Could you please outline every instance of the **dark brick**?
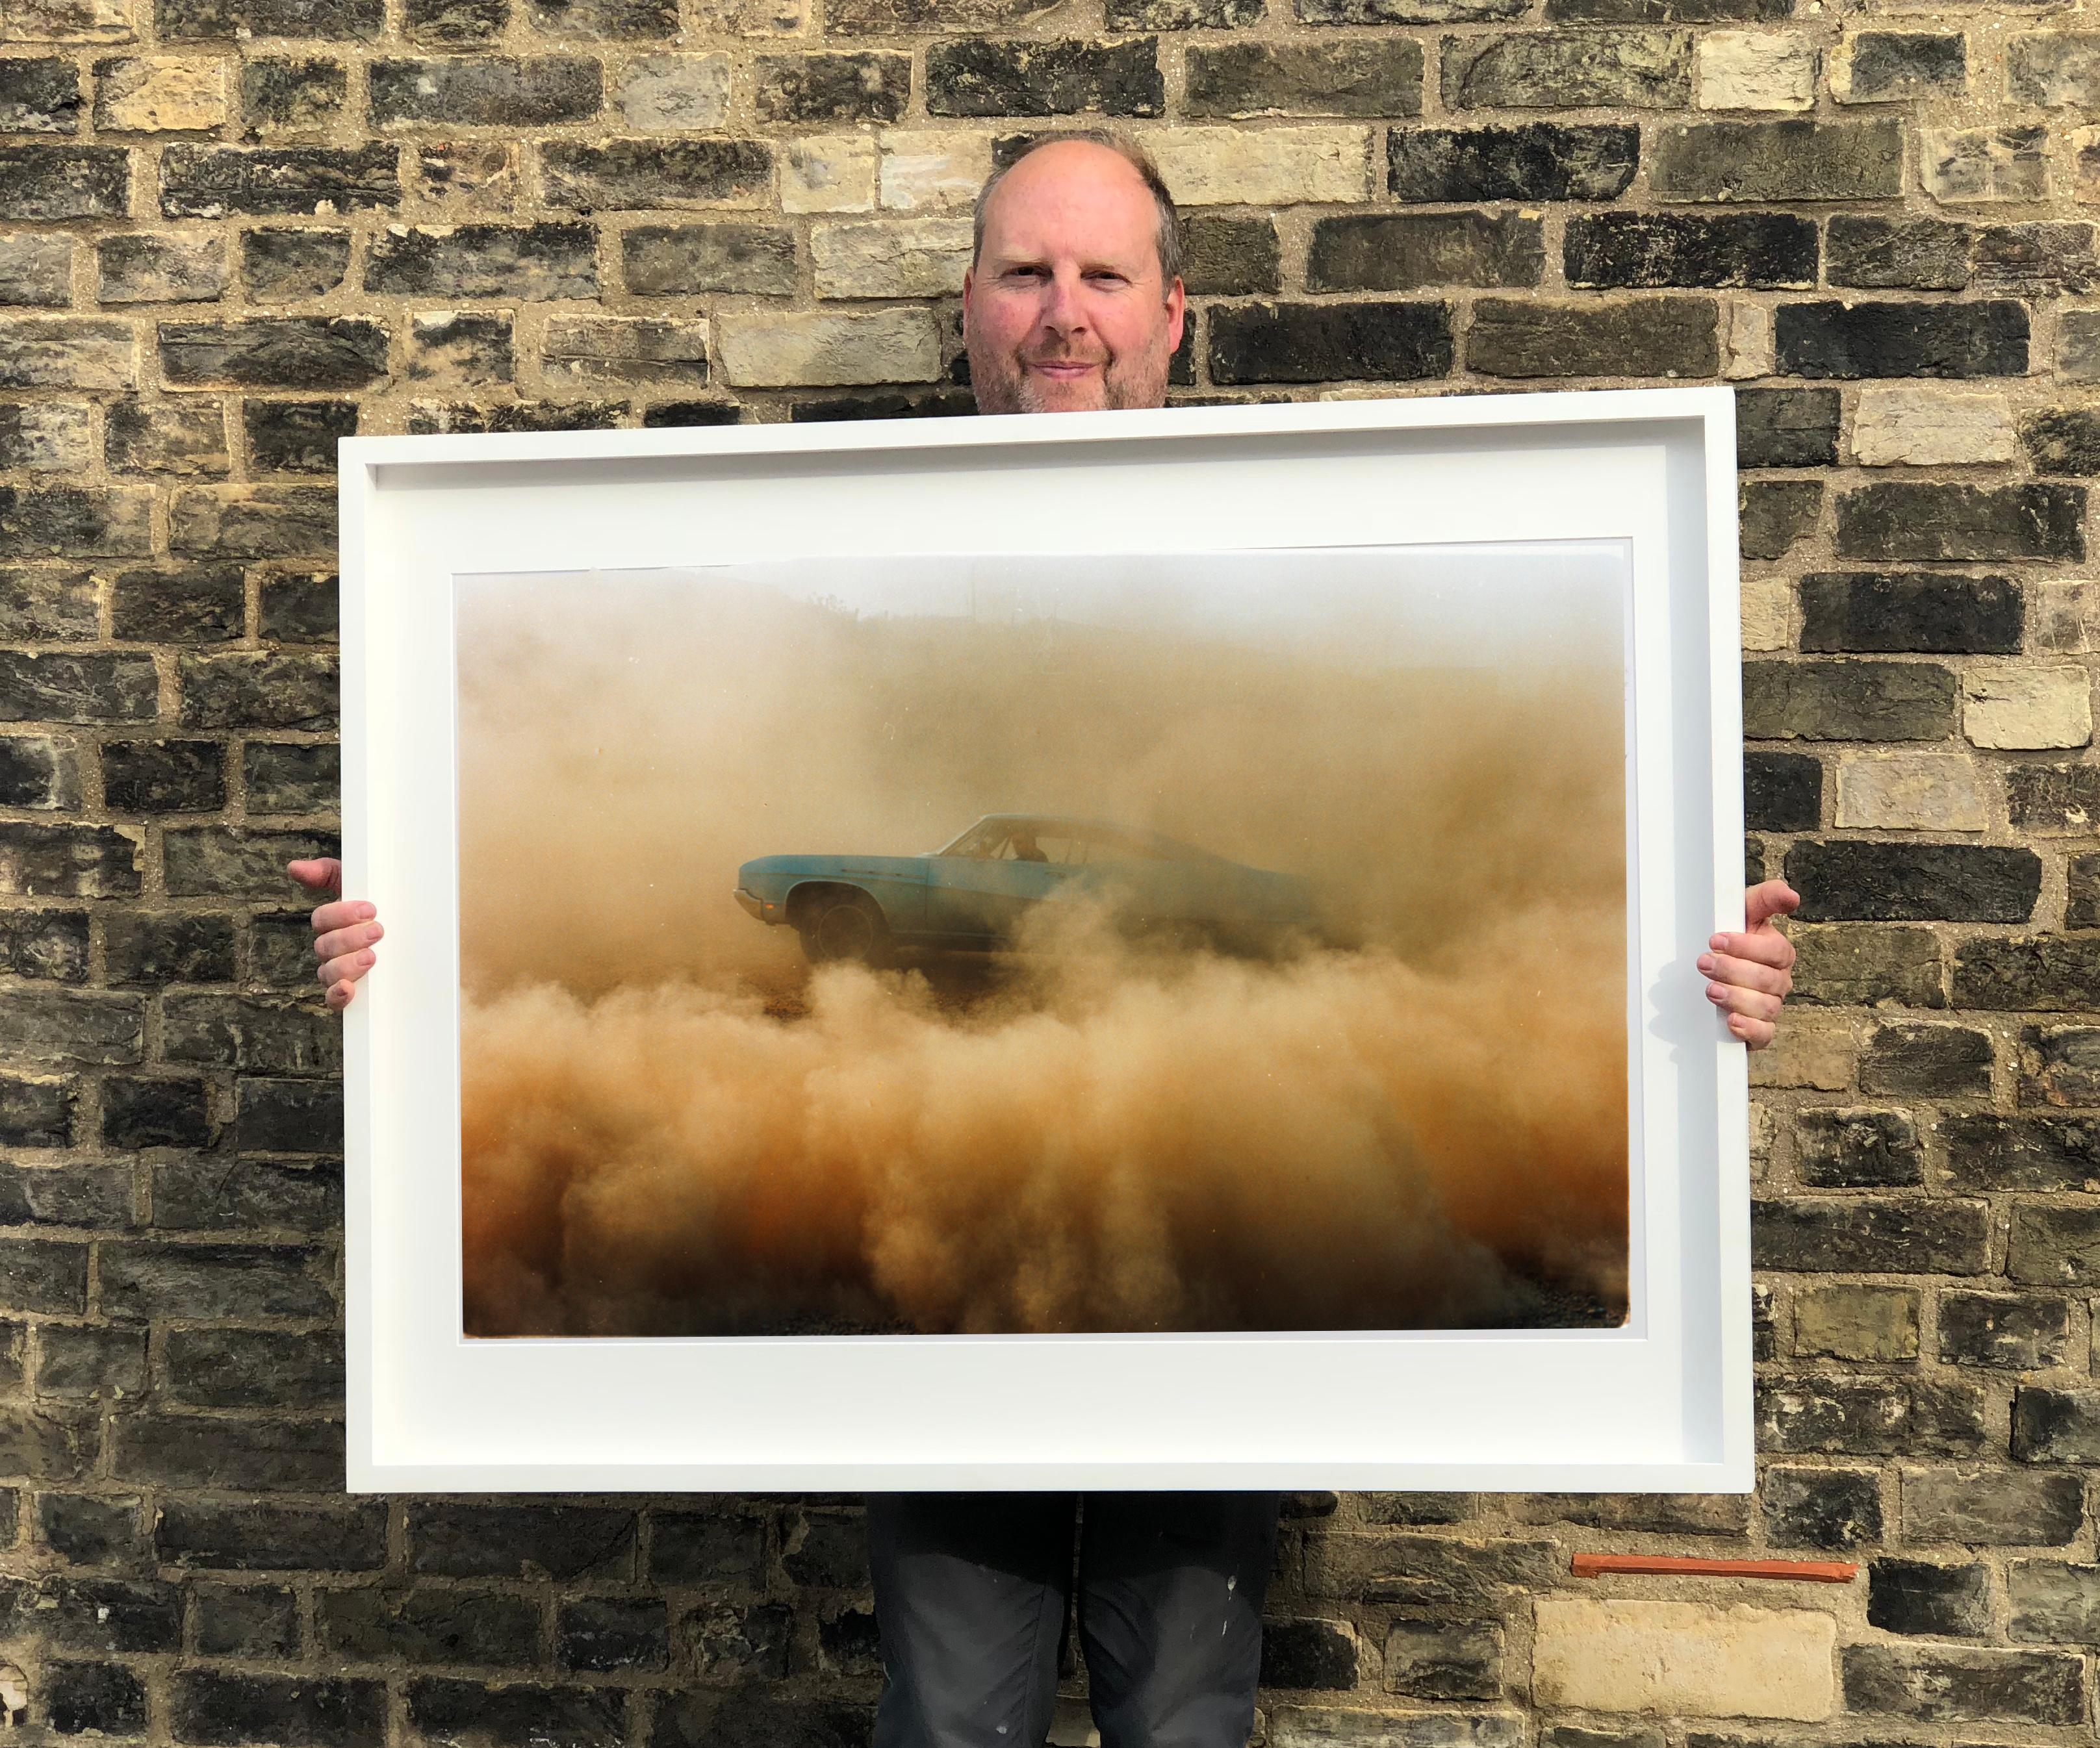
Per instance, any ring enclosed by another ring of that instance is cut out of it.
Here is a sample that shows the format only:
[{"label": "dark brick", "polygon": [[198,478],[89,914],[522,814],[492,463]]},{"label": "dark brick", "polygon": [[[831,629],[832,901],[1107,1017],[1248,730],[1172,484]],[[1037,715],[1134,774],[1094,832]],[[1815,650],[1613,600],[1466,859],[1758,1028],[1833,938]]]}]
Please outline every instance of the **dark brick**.
[{"label": "dark brick", "polygon": [[0,147],[0,220],[38,222],[124,218],[128,214],[131,154],[126,148],[105,146],[72,147],[29,144]]},{"label": "dark brick", "polygon": [[212,1244],[104,1244],[100,1257],[102,1301],[108,1315],[138,1321],[162,1319],[327,1318],[337,1310],[323,1254],[302,1247]]},{"label": "dark brick", "polygon": [[[0,486],[0,555],[143,557],[152,546],[148,493],[142,488],[20,487]],[[0,672],[0,710],[4,710],[7,687],[28,663],[93,663],[94,658],[15,656]],[[100,658],[122,670],[137,657]],[[53,711],[49,720],[80,720]]]},{"label": "dark brick", "polygon": [[240,566],[223,565],[191,565],[173,569],[128,569],[118,574],[112,592],[112,634],[120,640],[147,642],[213,643],[240,637],[245,633],[245,579]]},{"label": "dark brick", "polygon": [[497,56],[374,60],[368,69],[370,116],[375,125],[427,123],[527,130],[590,119],[598,114],[602,102],[602,70],[597,59],[580,56]]},{"label": "dark brick", "polygon": [[2100,1281],[2100,1211],[2084,1205],[2046,1206],[2014,1204],[2012,1213],[2005,1272],[2012,1280],[2021,1284],[2086,1286]]},{"label": "dark brick", "polygon": [[1814,221],[1796,215],[1760,212],[1721,215],[1612,213],[1570,218],[1564,249],[1564,271],[1570,285],[1612,288],[1811,286],[1817,278],[1818,236]]},{"label": "dark brick", "polygon": [[818,1622],[818,1666],[827,1673],[853,1678],[880,1677],[883,1672],[876,1619],[871,1610],[849,1608]]},{"label": "dark brick", "polygon": [[305,1505],[246,1499],[221,1502],[169,1496],[160,1508],[154,1526],[157,1552],[162,1564],[187,1569],[339,1571],[377,1569],[386,1560],[386,1502],[376,1499]]},{"label": "dark brick", "polygon": [[2021,848],[1864,839],[1797,843],[1786,854],[1787,878],[1805,896],[1798,914],[1802,920],[1935,921],[2018,922],[2029,920],[2040,890],[2040,859],[2032,851]]},{"label": "dark brick", "polygon": [[82,723],[150,721],[158,710],[158,680],[149,654],[130,653],[38,654],[0,649],[0,721],[36,720]]},{"label": "dark brick", "polygon": [[0,1161],[0,1222],[11,1226],[51,1225],[73,1226],[124,1227],[132,1224],[132,1173],[126,1166],[80,1164],[24,1165]]},{"label": "dark brick", "polygon": [[1276,292],[1281,286],[1280,242],[1273,220],[1265,217],[1245,218],[1197,212],[1185,218],[1184,283],[1190,296],[1233,296]]},{"label": "dark brick", "polygon": [[320,1645],[328,1653],[351,1661],[530,1666],[538,1661],[540,1605],[528,1597],[490,1592],[418,1587],[320,1591],[314,1619]]},{"label": "dark brick", "polygon": [[72,61],[62,58],[21,55],[0,58],[0,132],[71,134],[79,131],[82,100],[78,68]]},{"label": "dark brick", "polygon": [[135,1495],[104,1496],[44,1491],[36,1497],[34,1519],[36,1539],[60,1558],[77,1566],[135,1566],[143,1562],[148,1549],[140,1524],[140,1499]]},{"label": "dark brick", "polygon": [[633,1512],[610,1508],[571,1505],[459,1505],[412,1501],[408,1508],[408,1568],[413,1573],[457,1577],[550,1577],[564,1583],[583,1577],[624,1578],[633,1576],[637,1519]]},{"label": "dark brick", "polygon": [[306,1333],[247,1329],[177,1328],[166,1332],[163,1365],[165,1387],[172,1400],[208,1408],[339,1409],[343,1395],[344,1358],[339,1341]]},{"label": "dark brick", "polygon": [[655,1512],[653,1521],[649,1574],[651,1582],[661,1584],[757,1584],[762,1581],[767,1531],[764,1520],[743,1512],[726,1510],[717,1512]]},{"label": "dark brick", "polygon": [[[1749,1520],[1749,1502],[1740,1496],[1700,1495],[1581,1494],[1530,1495],[1514,1502],[1516,1517],[1524,1522],[1568,1522],[1618,1532],[1677,1535],[1739,1535],[1747,1533]],[[1368,1521],[1457,1521],[1464,1513],[1418,1517],[1393,1514],[1384,1495],[1375,1508],[1359,1508]]]},{"label": "dark brick", "polygon": [[1871,1036],[1860,1059],[1859,1083],[1861,1092],[1877,1095],[1938,1098],[1989,1097],[1995,1050],[1989,1034],[1965,1027],[1895,1021],[1878,1027]]},{"label": "dark brick", "polygon": [[235,1143],[240,1151],[340,1152],[342,1146],[342,1088],[337,1082],[246,1078],[238,1085]]},{"label": "dark brick", "polygon": [[2100,260],[2095,260],[2093,224],[2032,222],[1982,227],[1975,234],[1973,254],[1974,284],[1977,290],[2040,297],[2089,296],[2100,284]]},{"label": "dark brick", "polygon": [[761,55],[754,57],[755,104],[761,121],[790,125],[835,121],[895,122],[902,118],[910,101],[911,57],[901,53],[859,52],[801,55]]},{"label": "dark brick", "polygon": [[1660,128],[1655,134],[1649,179],[1657,197],[1665,200],[1767,202],[1855,200],[1895,197],[1900,193],[1904,145],[1902,126],[1896,120],[1826,123],[1800,119],[1766,121],[1696,123]]},{"label": "dark brick", "polygon": [[197,1649],[203,1655],[279,1660],[296,1658],[300,1650],[297,1593],[283,1587],[200,1584],[192,1587],[192,1608],[196,1623]]},{"label": "dark brick", "polygon": [[1908,663],[1747,661],[1744,665],[1744,733],[1750,738],[1888,741],[1943,739],[1955,727],[1956,676],[1938,664]]},{"label": "dark brick", "polygon": [[1649,24],[1706,24],[1735,21],[1778,21],[1792,16],[1794,0],[1547,0],[1545,16],[1552,22]]},{"label": "dark brick", "polygon": [[1745,754],[1745,826],[1758,831],[1791,832],[1815,830],[1820,823],[1823,772],[1820,760],[1811,755],[1752,751]]},{"label": "dark brick", "polygon": [[64,1080],[0,1074],[0,1145],[32,1148],[62,1147],[72,1145],[77,1095],[73,1085]]},{"label": "dark brick", "polygon": [[399,205],[398,148],[388,143],[377,142],[353,148],[320,147],[251,148],[171,144],[163,148],[160,171],[160,208],[169,218],[222,218],[232,214],[282,216],[391,209]]},{"label": "dark brick", "polygon": [[2005,1116],[1988,1112],[1946,1116],[1939,1125],[1947,1145],[1950,1178],[1959,1188],[2087,1191],[2100,1187],[2100,1120],[2058,1116]]},{"label": "dark brick", "polygon": [[106,975],[112,984],[156,986],[170,983],[212,983],[229,981],[234,975],[232,920],[221,915],[112,910],[104,913]]},{"label": "dark brick", "polygon": [[[74,246],[71,237],[26,233],[0,240],[0,304],[9,307],[60,309],[73,303],[71,280]],[[10,417],[19,420],[32,412],[56,414],[57,408],[24,409],[10,409]]]},{"label": "dark brick", "polygon": [[1421,112],[1423,59],[1420,43],[1404,37],[1304,43],[1236,43],[1189,50],[1184,112],[1191,117],[1248,117],[1270,115],[1326,115],[1382,118],[1416,116]]},{"label": "dark brick", "polygon": [[183,1599],[177,1586],[136,1580],[61,1578],[44,1582],[10,1582],[3,1592],[11,1638],[28,1634],[60,1650],[116,1653],[171,1652],[181,1649]]},{"label": "dark brick", "polygon": [[1758,1390],[1758,1438],[1761,1448],[1791,1452],[1834,1452],[1854,1455],[1974,1455],[1983,1447],[1985,1395],[1975,1386],[1919,1382],[1896,1377],[1797,1376],[1761,1380]]},{"label": "dark brick", "polygon": [[170,1722],[179,1741],[218,1748],[232,1748],[232,1745],[293,1743],[305,1748],[363,1748],[383,1738],[386,1690],[380,1681],[225,1672],[205,1669],[178,1669],[170,1677]]},{"label": "dark brick", "polygon": [[347,74],[342,62],[326,58],[276,58],[250,56],[243,58],[240,70],[240,115],[251,136],[311,134],[326,130],[347,108]]},{"label": "dark brick", "polygon": [[788,1698],[747,1686],[714,1693],[673,1692],[657,1713],[648,1748],[865,1748],[873,1723],[869,1706],[840,1700]]},{"label": "dark brick", "polygon": [[1521,0],[1294,0],[1294,8],[1301,21],[1313,25],[1357,25],[1503,20],[1521,16],[1525,9]]},{"label": "dark brick", "polygon": [[2100,476],[2100,413],[2082,408],[2061,408],[2023,415],[2019,425],[2020,437],[2032,467],[2039,473],[2082,477]]},{"label": "dark brick", "polygon": [[2028,368],[2029,320],[2025,306],[2005,299],[1959,302],[1917,303],[1887,301],[1852,303],[1829,301],[1781,305],[1774,314],[1776,366],[1782,373],[1816,378],[1939,377],[1957,378],[2023,375]]},{"label": "dark brick", "polygon": [[412,403],[408,425],[412,434],[613,429],[623,421],[629,409],[626,402],[562,402],[504,403],[492,407],[465,403],[418,402]]},{"label": "dark brick", "polygon": [[158,344],[163,375],[169,382],[201,386],[304,389],[360,387],[386,376],[388,334],[379,324],[362,319],[315,317],[276,317],[231,323],[161,324]]},{"label": "dark brick", "polygon": [[351,251],[350,233],[337,229],[268,227],[245,231],[240,240],[242,275],[252,298],[263,302],[291,302],[324,297],[342,285],[348,274]]},{"label": "dark brick", "polygon": [[2100,855],[2088,854],[2071,856],[2067,866],[2066,929],[2086,929],[2100,927]]},{"label": "dark brick", "polygon": [[12,641],[59,641],[90,639],[99,636],[99,619],[95,577],[88,570],[0,566],[0,636]]},{"label": "dark brick", "polygon": [[87,1245],[29,1239],[0,1239],[0,1297],[13,1311],[82,1315],[86,1307]]},{"label": "dark brick", "polygon": [[1738,466],[1745,468],[1799,468],[1836,465],[1841,397],[1835,389],[1738,389],[1736,393]]},{"label": "dark brick", "polygon": [[1884,1631],[1912,1636],[1984,1637],[1989,1629],[1989,1586],[1988,1569],[1979,1562],[1958,1565],[1885,1557],[1870,1562],[1868,1605],[1868,1624]]},{"label": "dark brick", "polygon": [[1820,515],[1822,483],[1815,480],[1740,481],[1739,485],[1739,538],[1743,557],[1755,560],[1779,559],[1814,527]]},{"label": "dark brick", "polygon": [[1853,1711],[1886,1713],[1923,1721],[2005,1719],[2067,1725],[2081,1722],[2085,1715],[2080,1657],[2057,1652],[1939,1649],[1853,1645],[1840,1649],[1845,1703]]},{"label": "dark brick", "polygon": [[[1396,1619],[1388,1624],[1384,1646],[1385,1687],[1391,1692],[1430,1700],[1493,1700],[1503,1698],[1503,1637],[1501,1627],[1492,1623]],[[1354,1687],[1356,1678],[1353,1636],[1346,1641],[1350,1653],[1346,1680],[1321,1684],[1301,1682],[1300,1686]]]},{"label": "dark brick", "polygon": [[1826,276],[1832,285],[1866,288],[1959,290],[1969,284],[1971,236],[1966,226],[1931,218],[1895,218],[1857,214],[1836,214],[1826,226],[1824,253]]},{"label": "dark brick", "polygon": [[[139,998],[96,991],[32,988],[15,988],[0,1008],[0,1051],[42,1060],[75,1060],[107,1066],[137,1063],[143,1050],[143,1016]],[[0,830],[0,866],[4,866],[6,834]]]},{"label": "dark brick", "polygon": [[1508,1605],[1511,1591],[1544,1588],[1566,1570],[1566,1555],[1555,1540],[1528,1539],[1470,1542],[1422,1533],[1311,1531],[1305,1537],[1304,1591],[1309,1596],[1398,1605],[1436,1616],[1469,1618],[1498,1612]]},{"label": "dark brick", "polygon": [[2090,1010],[2092,992],[2100,986],[2100,940],[2045,936],[1980,939],[1963,942],[1957,947],[1952,985],[1955,1004],[1962,1007],[2041,1012]]},{"label": "dark brick", "polygon": [[327,0],[155,0],[154,11],[161,37],[166,41],[278,37],[368,41],[379,35],[385,24],[382,0],[347,0],[344,4],[329,4]]},{"label": "dark brick", "polygon": [[147,1697],[143,1686],[130,1671],[118,1665],[54,1660],[43,1673],[43,1711],[52,1730],[60,1735],[90,1734],[121,1737],[143,1736],[147,1725]]},{"label": "dark brick", "polygon": [[1753,1207],[1753,1248],[1757,1266],[1776,1270],[1977,1275],[1988,1268],[1989,1209],[1982,1201],[1846,1197],[1755,1202]]},{"label": "dark brick", "polygon": [[338,619],[338,578],[332,572],[305,572],[267,576],[262,581],[259,630],[262,637],[274,642],[313,643],[334,641]]},{"label": "dark brick", "polygon": [[1836,548],[1843,556],[1904,561],[1971,561],[2083,559],[2085,488],[2044,484],[1988,487],[1936,484],[1887,483],[1867,486],[1839,494],[1838,500]]},{"label": "dark brick", "polygon": [[105,1146],[126,1151],[165,1147],[208,1148],[217,1142],[219,1128],[212,1117],[210,1089],[201,1080],[157,1077],[112,1077],[104,1082],[101,1138]]},{"label": "dark brick", "polygon": [[1306,275],[1308,290],[1410,290],[1447,284],[1515,287],[1538,285],[1543,271],[1542,222],[1529,214],[1465,212],[1449,214],[1361,214],[1320,218],[1314,223]]},{"label": "dark brick", "polygon": [[0,806],[41,809],[75,807],[78,803],[77,758],[72,742],[46,736],[20,735],[0,738]]},{"label": "dark brick", "polygon": [[1665,297],[1610,304],[1556,303],[1486,298],[1476,302],[1466,353],[1468,368],[1486,376],[1521,378],[1621,376],[1710,377],[1718,367],[1715,305],[1709,299]]},{"label": "dark brick", "polygon": [[669,1665],[669,1636],[665,1604],[655,1598],[589,1597],[567,1603],[560,1609],[557,1631],[557,1653],[564,1667],[598,1672],[629,1669],[662,1670]]},{"label": "dark brick", "polygon": [[792,1614],[784,1604],[771,1603],[752,1606],[716,1603],[704,1605],[686,1614],[679,1623],[682,1662],[691,1663],[708,1682],[743,1685],[766,1680],[780,1681],[788,1675],[793,1623]]},{"label": "dark brick", "polygon": [[1959,34],[1862,31],[1851,37],[1847,46],[1849,79],[1839,100],[1851,103],[1887,102],[1945,95],[1961,95],[1968,84],[1965,38]]},{"label": "dark brick", "polygon": [[1441,303],[1354,302],[1342,304],[1256,303],[1212,310],[1209,320],[1209,368],[1211,381],[1221,384],[1366,380],[1403,381],[1445,376],[1450,372],[1454,355],[1449,310]]},{"label": "dark brick", "polygon": [[461,1680],[424,1678],[409,1682],[407,1712],[412,1727],[423,1741],[446,1748],[616,1748],[624,1740],[621,1689],[515,1685],[493,1689]]},{"label": "dark brick", "polygon": [[2066,1301],[2049,1296],[1952,1291],[1941,1296],[1939,1319],[1939,1356],[1943,1363],[2019,1371],[2040,1370],[2062,1364],[2068,1350],[2071,1314]]},{"label": "dark brick", "polygon": [[2023,645],[2024,602],[2019,583],[2010,577],[1950,575],[1930,572],[1819,572],[1802,577],[1800,594],[1804,614],[1801,646],[1804,650],[2018,654]]},{"label": "dark brick", "polygon": [[249,813],[303,813],[333,811],[338,801],[340,786],[339,749],[334,742],[247,742],[242,751],[243,780]]},{"label": "dark brick", "polygon": [[1802,1184],[1818,1188],[1875,1188],[1916,1185],[1923,1182],[1923,1150],[1912,1121],[1901,1112],[1857,1109],[1804,1110],[1796,1116],[1797,1173]]},{"label": "dark brick", "polygon": [[231,471],[232,458],[227,442],[224,410],[216,401],[193,405],[179,403],[149,405],[135,400],[112,404],[105,419],[104,458],[112,471],[221,478]]},{"label": "dark brick", "polygon": [[1939,1467],[1904,1473],[1901,1528],[1908,1542],[1988,1545],[2063,1545],[2078,1534],[2083,1516],[2083,1484],[2076,1474],[1994,1470],[1987,1476],[1959,1469]]},{"label": "dark brick", "polygon": [[1389,192],[1401,201],[1598,200],[1614,199],[1630,184],[1639,161],[1639,130],[1628,125],[1574,126],[1542,121],[1513,126],[1455,130],[1391,130],[1387,144]]},{"label": "dark brick", "polygon": [[82,911],[13,909],[0,912],[0,966],[21,977],[76,984],[86,982],[89,969],[89,944],[86,913]]},{"label": "dark brick", "polygon": [[2100,1028],[2076,1024],[2023,1027],[2018,1044],[2019,1101],[2020,1104],[2067,1107],[2100,1107]]},{"label": "dark brick", "polygon": [[359,412],[355,403],[341,400],[286,402],[249,399],[242,408],[251,469],[258,472],[292,472],[333,475],[336,466],[336,445],[340,438],[356,434]]},{"label": "dark brick", "polygon": [[570,223],[522,226],[480,224],[382,233],[373,240],[364,275],[366,290],[398,295],[504,296],[528,300],[598,297],[595,232],[591,226]]},{"label": "dark brick", "polygon": [[1348,1690],[1356,1687],[1358,1674],[1358,1646],[1355,1631],[1347,1623],[1305,1618],[1282,1618],[1266,1619],[1262,1624],[1260,1683],[1264,1689]]},{"label": "dark brick", "polygon": [[1693,39],[1686,31],[1622,30],[1617,31],[1521,32],[1444,38],[1440,86],[1444,105],[1449,111],[1481,108],[1557,108],[1602,107],[1668,109],[1689,104]]},{"label": "dark brick", "polygon": [[926,108],[929,115],[968,117],[1063,115],[1095,110],[1117,116],[1158,116],[1164,112],[1164,86],[1157,63],[1157,39],[1140,37],[1121,43],[1097,43],[1081,39],[1012,40],[968,38],[936,43],[925,51]]},{"label": "dark brick", "polygon": [[[796,251],[793,231],[785,226],[735,221],[701,224],[633,227],[621,235],[623,280],[630,293],[652,296],[721,293],[792,296],[796,286]],[[504,380],[509,376],[509,332],[504,332]]]},{"label": "dark brick", "polygon": [[254,1230],[269,1228],[326,1238],[342,1217],[342,1191],[339,1168],[325,1162],[310,1165],[254,1160],[226,1161],[215,1158],[183,1160],[156,1165],[153,1173],[153,1225],[166,1231]]},{"label": "dark brick", "polygon": [[289,913],[258,912],[249,927],[245,982],[311,995],[316,988],[315,956],[308,910]]},{"label": "dark brick", "polygon": [[338,667],[334,655],[245,650],[179,658],[182,697],[181,719],[187,726],[206,728],[267,728],[318,730],[333,728],[336,719]]},{"label": "dark brick", "polygon": [[408,0],[404,15],[404,30],[410,41],[423,45],[461,46],[487,42],[501,37],[509,24],[512,10],[508,0]]},{"label": "dark brick", "polygon": [[864,1521],[860,1517],[799,1511],[793,1512],[783,1529],[781,1565],[790,1578],[799,1585],[836,1588],[862,1588],[867,1583],[867,1556]]},{"label": "dark brick", "polygon": [[0,1473],[36,1481],[84,1482],[97,1467],[99,1422],[99,1411],[92,1407],[78,1410],[0,1407]]}]

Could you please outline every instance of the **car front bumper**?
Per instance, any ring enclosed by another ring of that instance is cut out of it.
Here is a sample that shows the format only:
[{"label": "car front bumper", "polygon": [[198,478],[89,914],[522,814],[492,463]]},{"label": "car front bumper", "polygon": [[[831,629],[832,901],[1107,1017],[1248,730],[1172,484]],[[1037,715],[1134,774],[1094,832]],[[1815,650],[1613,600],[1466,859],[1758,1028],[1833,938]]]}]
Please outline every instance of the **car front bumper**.
[{"label": "car front bumper", "polygon": [[770,923],[779,923],[784,920],[783,908],[781,905],[763,900],[746,888],[740,887],[735,889],[734,896],[739,905],[757,919]]}]

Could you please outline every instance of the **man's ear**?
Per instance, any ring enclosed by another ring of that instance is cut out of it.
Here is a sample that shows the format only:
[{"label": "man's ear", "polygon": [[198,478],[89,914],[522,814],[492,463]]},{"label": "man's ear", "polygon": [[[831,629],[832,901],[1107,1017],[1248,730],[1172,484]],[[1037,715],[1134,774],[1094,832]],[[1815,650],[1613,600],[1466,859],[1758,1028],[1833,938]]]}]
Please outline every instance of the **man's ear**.
[{"label": "man's ear", "polygon": [[1182,280],[1177,275],[1168,288],[1166,301],[1168,311],[1168,348],[1170,354],[1179,349],[1182,339],[1185,319],[1185,293]]},{"label": "man's ear", "polygon": [[974,267],[966,269],[962,287],[962,305],[963,329],[966,339],[968,331],[973,298]]}]

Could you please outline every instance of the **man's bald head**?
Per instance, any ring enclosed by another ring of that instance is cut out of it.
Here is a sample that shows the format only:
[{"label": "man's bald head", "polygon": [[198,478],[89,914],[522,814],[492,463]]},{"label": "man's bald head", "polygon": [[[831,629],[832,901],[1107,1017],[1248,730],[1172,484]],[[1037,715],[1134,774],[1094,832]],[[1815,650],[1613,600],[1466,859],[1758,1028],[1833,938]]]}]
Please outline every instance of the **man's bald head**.
[{"label": "man's bald head", "polygon": [[1182,221],[1171,193],[1153,159],[1136,142],[1107,129],[1064,130],[1035,137],[989,175],[975,199],[972,265],[982,256],[990,205],[1011,173],[1037,152],[1078,145],[1093,145],[1120,158],[1130,167],[1152,198],[1158,217],[1157,248],[1162,284],[1167,286],[1182,276],[1185,252]]}]

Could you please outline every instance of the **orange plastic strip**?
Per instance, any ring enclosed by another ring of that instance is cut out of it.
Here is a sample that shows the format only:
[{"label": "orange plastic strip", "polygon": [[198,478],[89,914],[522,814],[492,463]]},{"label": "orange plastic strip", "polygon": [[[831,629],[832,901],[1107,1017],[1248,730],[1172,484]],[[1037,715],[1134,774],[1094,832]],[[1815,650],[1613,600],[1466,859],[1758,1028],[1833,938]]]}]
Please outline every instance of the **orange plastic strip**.
[{"label": "orange plastic strip", "polygon": [[1652,1555],[1577,1552],[1572,1556],[1572,1571],[1576,1577],[1594,1577],[1607,1574],[1686,1574],[1731,1578],[1764,1578],[1834,1583],[1851,1583],[1860,1571],[1856,1563],[1840,1561],[1723,1559]]}]

